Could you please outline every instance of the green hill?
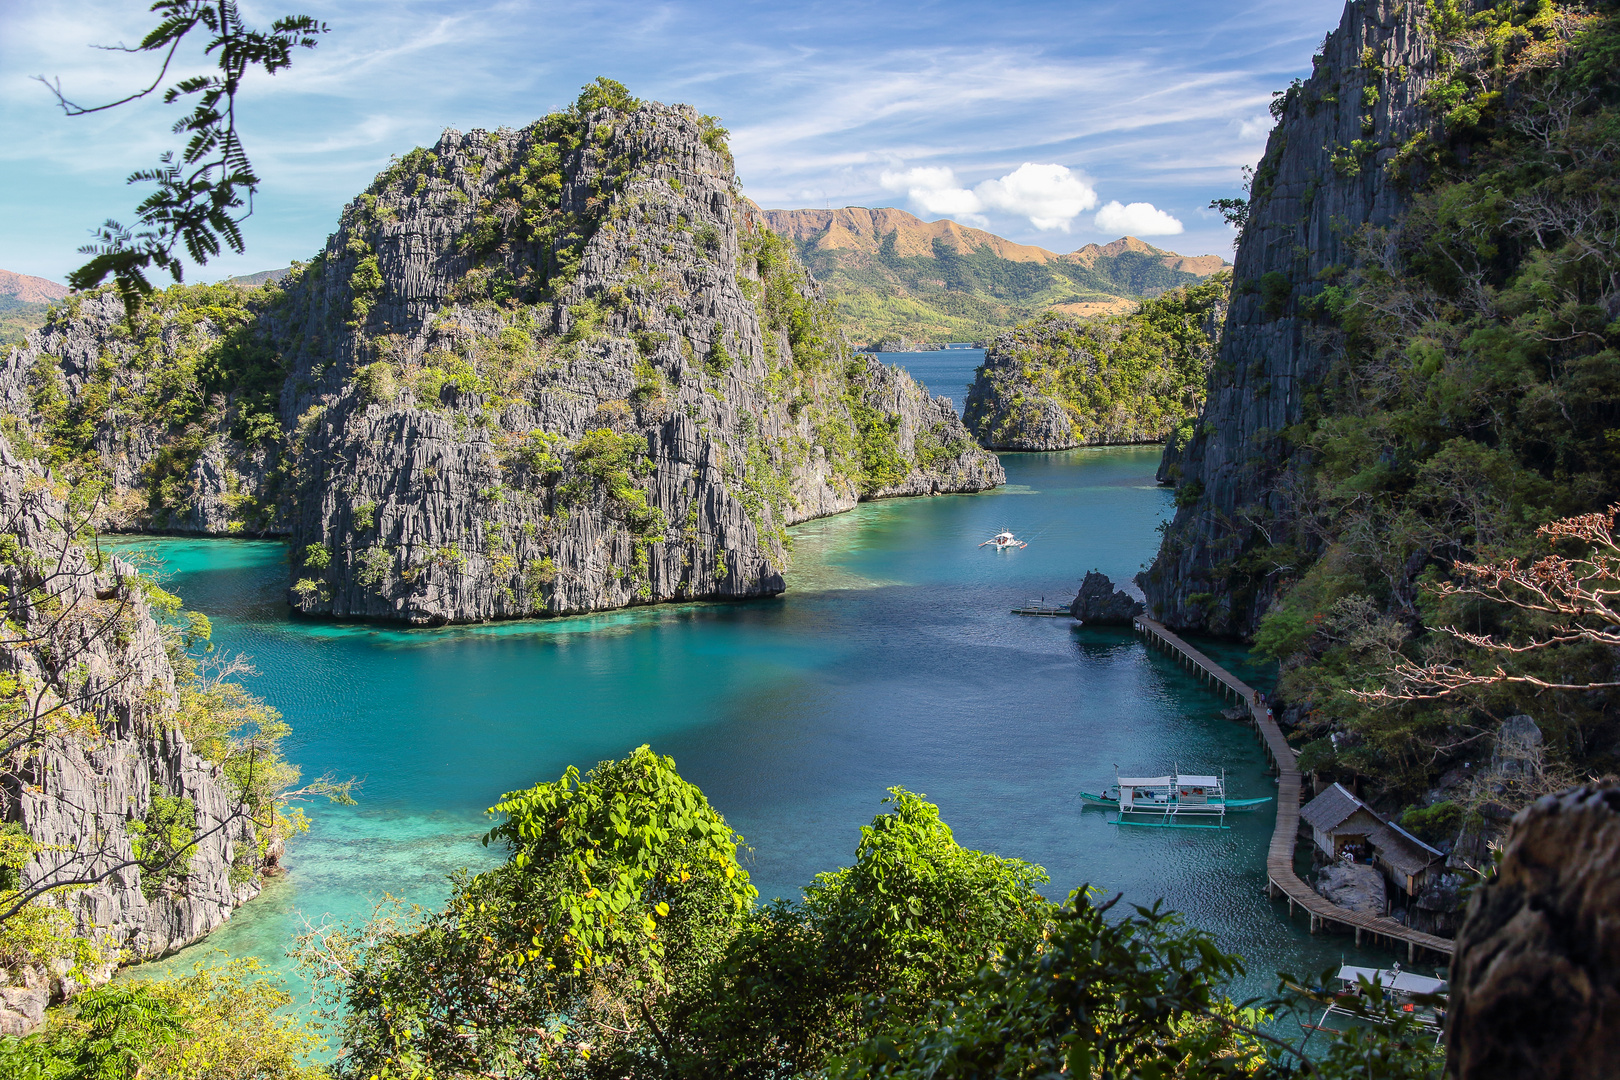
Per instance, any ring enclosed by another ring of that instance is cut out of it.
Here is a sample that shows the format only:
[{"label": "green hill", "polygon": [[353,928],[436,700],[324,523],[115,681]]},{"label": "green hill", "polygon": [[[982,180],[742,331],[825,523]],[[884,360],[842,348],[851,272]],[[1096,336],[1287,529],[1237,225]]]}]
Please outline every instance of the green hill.
[{"label": "green hill", "polygon": [[1047,310],[1078,317],[1126,312],[1141,298],[1199,282],[1228,265],[1220,256],[1183,257],[1129,237],[1063,254],[1018,243],[947,220],[926,222],[898,209],[848,207],[837,210],[762,210],[771,227],[793,241],[801,257],[833,298],[852,336],[860,343],[986,340]]},{"label": "green hill", "polygon": [[51,303],[64,297],[68,291],[66,287],[46,279],[0,270],[0,346],[21,343],[27,332],[43,325]]}]

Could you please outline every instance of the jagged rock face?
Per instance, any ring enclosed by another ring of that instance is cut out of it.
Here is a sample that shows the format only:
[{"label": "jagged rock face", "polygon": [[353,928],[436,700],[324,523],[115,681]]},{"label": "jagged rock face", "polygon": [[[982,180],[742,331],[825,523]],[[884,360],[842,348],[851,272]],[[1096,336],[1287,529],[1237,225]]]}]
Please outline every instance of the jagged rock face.
[{"label": "jagged rock face", "polygon": [[1121,590],[1116,590],[1110,578],[1095,570],[1087,573],[1079,591],[1070,608],[1072,616],[1087,625],[1130,625],[1145,609],[1142,603]]},{"label": "jagged rock face", "polygon": [[[1175,628],[1248,633],[1273,598],[1263,588],[1237,595],[1228,581],[1230,568],[1246,549],[1265,540],[1260,523],[1289,518],[1292,459],[1282,434],[1304,416],[1307,393],[1322,380],[1331,358],[1299,307],[1334,270],[1351,262],[1350,244],[1359,225],[1391,226],[1408,204],[1407,186],[1383,167],[1430,118],[1421,96],[1436,72],[1436,57],[1421,28],[1425,6],[1389,0],[1348,2],[1338,29],[1329,35],[1311,78],[1289,96],[1252,184],[1249,214],[1236,255],[1233,296],[1198,431],[1173,463],[1179,468],[1178,511],[1151,569],[1140,578],[1153,615]],[[1166,467],[1160,479],[1175,479]]]},{"label": "jagged rock face", "polygon": [[[987,348],[984,362],[977,371],[964,400],[964,422],[983,446],[1000,450],[1035,451],[1063,450],[1086,444],[1087,434],[1095,435],[1094,443],[1150,441],[1141,439],[1109,439],[1114,432],[1099,427],[1094,433],[1077,430],[1076,420],[1049,388],[1038,385],[1053,366],[1030,363],[1031,355],[1039,353],[1051,331],[1072,331],[1075,325],[1065,322],[1018,328],[998,336]],[[1094,358],[1064,348],[1063,362],[1095,366]]]},{"label": "jagged rock face", "polygon": [[[175,708],[175,678],[159,628],[148,611],[135,569],[113,558],[98,567],[67,534],[63,489],[34,464],[22,461],[0,439],[0,506],[10,539],[0,572],[12,622],[23,629],[27,643],[0,651],[0,672],[18,680],[25,693],[10,699],[11,708],[39,718],[48,733],[36,740],[7,735],[8,771],[0,789],[2,819],[19,823],[40,847],[23,872],[24,883],[105,876],[89,887],[50,897],[74,912],[78,933],[137,959],[154,958],[203,936],[259,891],[254,826],[233,795],[219,767],[194,753],[170,722]],[[185,872],[146,892],[127,826],[145,818],[157,796],[187,800],[195,809],[198,840]],[[19,989],[63,992],[46,971],[7,972],[7,980],[29,984]],[[27,1002],[20,996],[9,1011],[17,1014]]]},{"label": "jagged rock face", "polygon": [[[283,406],[302,418],[293,438],[303,477],[293,531],[295,554],[307,556],[292,597],[301,610],[435,623],[579,612],[666,600],[767,595],[783,590],[785,525],[850,508],[862,497],[982,490],[1003,480],[998,462],[973,447],[945,399],[931,399],[903,373],[848,353],[807,275],[737,196],[729,156],[691,109],[643,103],[630,112],[608,108],[546,121],[518,133],[445,135],[420,171],[386,175],[348,211],[324,258],[326,329],[332,304],[354,310],[354,281],[373,250],[382,283],[375,305],[328,371],[295,363]],[[520,296],[553,291],[551,303],[468,299],[493,280]],[[302,335],[319,334],[321,304],[314,304]],[[546,201],[545,174],[559,190]]]},{"label": "jagged rock face", "polygon": [[[859,499],[984,490],[1005,480],[998,461],[974,445],[945,398],[931,398],[903,372],[850,353],[819,291],[793,255],[739,196],[721,133],[692,110],[608,95],[514,132],[448,132],[434,148],[409,154],[345,210],[340,228],[314,263],[295,268],[257,318],[281,365],[280,441],[274,454],[240,445],[224,430],[192,466],[196,507],[274,506],[255,518],[291,535],[295,559],[291,603],[306,613],[388,618],[423,624],[571,613],[670,600],[770,595],[783,589],[788,524],[852,508]],[[18,383],[28,360],[13,358],[9,382]],[[199,508],[207,532],[221,516]]]},{"label": "jagged rock face", "polygon": [[[56,451],[52,456],[71,473],[84,467],[76,458],[94,458],[110,492],[97,523],[105,529],[223,535],[265,535],[286,532],[285,509],[276,498],[280,475],[279,440],[274,435],[246,438],[244,406],[251,407],[238,370],[220,370],[221,354],[240,361],[247,350],[273,351],[268,328],[253,321],[273,290],[251,293],[224,285],[186,296],[183,304],[168,294],[158,294],[131,331],[122,304],[111,290],[69,297],[42,328],[0,358],[0,410],[27,423],[25,431]],[[191,377],[192,385],[180,388],[176,375]]]},{"label": "jagged rock face", "polygon": [[1513,1076],[1533,1080],[1597,1080],[1615,1075],[1616,1049],[1620,1044],[1620,905],[1620,790],[1590,786],[1543,798],[1518,815],[1507,838],[1496,880],[1478,890],[1470,900],[1451,971],[1447,1075],[1466,1080]]}]

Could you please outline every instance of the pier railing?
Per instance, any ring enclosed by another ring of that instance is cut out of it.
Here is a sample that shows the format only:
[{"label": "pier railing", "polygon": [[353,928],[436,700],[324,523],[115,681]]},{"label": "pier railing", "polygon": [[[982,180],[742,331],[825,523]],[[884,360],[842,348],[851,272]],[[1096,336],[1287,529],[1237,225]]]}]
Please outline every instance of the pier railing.
[{"label": "pier railing", "polygon": [[1450,959],[1455,946],[1451,940],[1411,929],[1393,919],[1357,912],[1330,902],[1299,878],[1293,866],[1299,825],[1302,779],[1295,763],[1296,755],[1273,719],[1255,705],[1255,690],[1155,620],[1138,615],[1133,626],[1152,645],[1164,650],[1218,690],[1235,699],[1246,709],[1278,778],[1277,817],[1267,856],[1268,894],[1272,899],[1286,898],[1291,917],[1297,905],[1309,915],[1311,933],[1338,925],[1353,930],[1358,946],[1366,936],[1375,941],[1404,942],[1408,950],[1408,963],[1414,963],[1420,948]]}]

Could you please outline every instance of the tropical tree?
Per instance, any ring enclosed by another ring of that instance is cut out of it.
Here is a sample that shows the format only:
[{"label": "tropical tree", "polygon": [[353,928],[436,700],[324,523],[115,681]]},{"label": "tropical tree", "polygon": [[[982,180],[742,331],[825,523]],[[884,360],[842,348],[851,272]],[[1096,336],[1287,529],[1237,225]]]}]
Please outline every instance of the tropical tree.
[{"label": "tropical tree", "polygon": [[91,289],[111,275],[131,318],[153,289],[145,273],[154,266],[181,282],[185,255],[203,265],[226,246],[239,253],[246,247],[240,227],[250,213],[259,182],[238,130],[237,97],[247,73],[257,66],[269,76],[291,65],[294,48],[313,48],[328,26],[304,14],[276,19],[268,32],[246,26],[235,0],[153,0],[150,10],[158,15],[158,23],[137,45],[105,47],[113,51],[153,54],[160,66],[150,83],[115,101],[85,107],[67,98],[59,84],[39,76],[69,117],[108,110],[158,93],[187,38],[207,38],[201,53],[214,62],[218,73],[189,75],[162,89],[163,102],[193,101],[192,112],[175,123],[173,130],[188,137],[183,150],[163,152],[157,167],[132,173],[127,182],[157,185],[136,208],[136,225],[131,229],[110,218],[95,232],[96,242],[79,250],[93,257],[68,277],[74,289]]},{"label": "tropical tree", "polygon": [[507,845],[509,860],[496,870],[453,878],[451,899],[439,912],[400,911],[360,928],[317,928],[303,938],[298,951],[305,965],[326,983],[328,1005],[342,1011],[340,1028],[347,1053],[336,1068],[342,1076],[475,1075],[587,1076],[661,1073],[673,1050],[668,1020],[674,993],[720,956],[757,895],[736,857],[741,840],[695,786],[680,778],[673,761],[642,746],[623,760],[603,762],[583,776],[572,767],[558,780],[506,795],[491,811],[506,818],[485,839]]},{"label": "tropical tree", "polygon": [[884,801],[892,806],[862,829],[853,866],[817,875],[801,906],[779,902],[758,912],[709,974],[701,997],[683,1017],[691,1075],[787,1076],[818,1068],[833,1054],[882,1029],[916,1019],[936,1000],[953,993],[1016,942],[1038,940],[1054,908],[1037,889],[1047,878],[1040,866],[960,847],[935,804],[896,786]]},{"label": "tropical tree", "polygon": [[1468,631],[1449,624],[1438,627],[1440,633],[1466,647],[1466,656],[1417,662],[1402,658],[1391,667],[1389,685],[1357,696],[1369,701],[1407,701],[1446,697],[1473,688],[1519,683],[1536,690],[1590,691],[1620,687],[1613,677],[1612,651],[1620,647],[1620,544],[1614,535],[1620,503],[1605,511],[1558,520],[1539,527],[1537,535],[1551,545],[1566,545],[1578,552],[1572,557],[1554,551],[1531,561],[1512,558],[1481,564],[1458,562],[1452,566],[1453,579],[1436,582],[1428,590],[1438,601],[1479,600],[1494,608],[1493,623],[1504,624],[1499,632]]}]

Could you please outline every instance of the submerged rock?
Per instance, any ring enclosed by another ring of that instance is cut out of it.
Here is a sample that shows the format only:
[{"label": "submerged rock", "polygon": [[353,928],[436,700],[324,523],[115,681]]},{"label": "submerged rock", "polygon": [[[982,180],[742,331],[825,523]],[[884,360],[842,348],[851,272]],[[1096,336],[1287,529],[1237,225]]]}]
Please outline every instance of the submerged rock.
[{"label": "submerged rock", "polygon": [[1620,1047],[1620,862],[1620,789],[1588,786],[1539,800],[1514,819],[1495,880],[1479,888],[1470,900],[1451,969],[1447,1074],[1461,1080],[1513,1077],[1525,1080],[1597,1080],[1615,1075],[1616,1047]]},{"label": "submerged rock", "polygon": [[1087,573],[1077,596],[1070,606],[1071,615],[1086,625],[1130,625],[1135,617],[1143,612],[1145,605],[1122,590],[1118,590],[1107,576],[1095,570]]}]

